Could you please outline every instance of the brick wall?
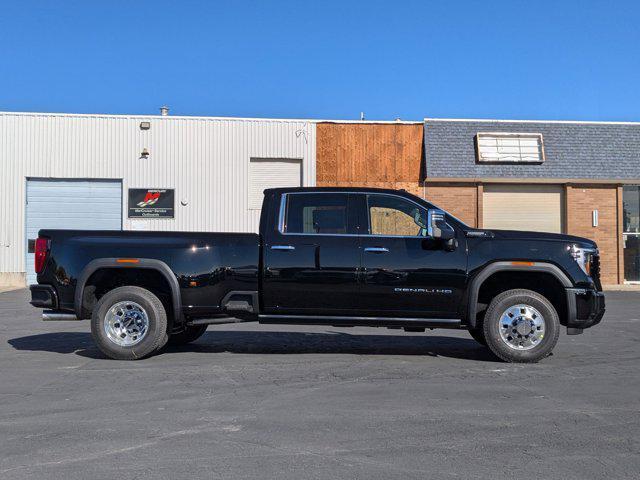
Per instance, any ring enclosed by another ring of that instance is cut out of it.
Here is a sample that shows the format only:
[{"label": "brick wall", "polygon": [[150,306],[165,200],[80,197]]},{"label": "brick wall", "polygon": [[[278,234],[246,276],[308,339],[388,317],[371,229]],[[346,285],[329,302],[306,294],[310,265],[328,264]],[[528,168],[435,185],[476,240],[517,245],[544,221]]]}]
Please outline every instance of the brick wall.
[{"label": "brick wall", "polygon": [[[614,284],[623,283],[622,266],[621,232],[619,222],[619,194],[617,185],[572,185],[566,187],[566,233],[592,239],[597,243],[601,253],[601,278],[603,284]],[[425,190],[425,198],[445,210],[450,212],[471,226],[478,226],[483,213],[477,209],[482,207],[482,198],[478,203],[478,196],[482,197],[482,186],[462,183],[452,183],[450,184],[427,184]],[[595,208],[599,211],[599,227],[592,227],[592,212]]]},{"label": "brick wall", "polygon": [[[619,273],[620,265],[620,247],[618,219],[618,190],[616,186],[585,185],[567,185],[566,190],[566,208],[567,216],[566,227],[567,233],[592,239],[597,243],[601,253],[601,279],[603,284],[613,284],[622,283],[622,277]],[[599,213],[598,227],[592,227],[592,213],[595,208]]]},{"label": "brick wall", "polygon": [[478,189],[475,184],[453,183],[451,184],[427,184],[425,190],[425,198],[439,207],[455,216],[470,226],[477,227],[478,211],[477,213],[478,197]]}]

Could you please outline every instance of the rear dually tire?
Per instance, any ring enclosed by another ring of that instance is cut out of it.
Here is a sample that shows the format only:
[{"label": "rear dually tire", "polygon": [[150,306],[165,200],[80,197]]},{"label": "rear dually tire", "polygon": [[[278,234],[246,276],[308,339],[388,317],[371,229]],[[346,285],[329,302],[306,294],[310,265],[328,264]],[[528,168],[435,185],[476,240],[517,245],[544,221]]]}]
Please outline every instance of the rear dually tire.
[{"label": "rear dually tire", "polygon": [[201,337],[205,333],[207,329],[208,325],[196,325],[194,326],[186,326],[184,330],[179,333],[170,335],[168,341],[168,345],[178,346],[181,345],[185,345],[194,341]]},{"label": "rear dually tire", "polygon": [[100,298],[93,310],[91,322],[91,329],[92,335],[98,347],[107,357],[118,360],[136,360],[144,358],[159,350],[167,341],[167,317],[165,309],[160,299],[151,291],[135,286],[124,286],[113,289]]}]

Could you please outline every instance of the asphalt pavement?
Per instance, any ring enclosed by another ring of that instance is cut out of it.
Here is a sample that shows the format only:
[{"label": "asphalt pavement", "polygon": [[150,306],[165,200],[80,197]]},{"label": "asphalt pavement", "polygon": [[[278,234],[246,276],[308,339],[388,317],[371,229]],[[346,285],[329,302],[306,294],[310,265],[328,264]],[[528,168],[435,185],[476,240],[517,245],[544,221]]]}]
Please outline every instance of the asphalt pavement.
[{"label": "asphalt pavement", "polygon": [[268,326],[251,323],[211,327],[198,342],[137,362],[121,362],[105,359],[92,343],[88,322],[43,323],[38,310],[29,306],[27,290],[0,293],[0,479],[164,478],[169,479],[450,479],[640,479],[640,292],[612,292],[607,295],[608,308],[603,323],[579,336],[562,335],[553,355],[536,365],[504,364],[462,331],[440,330],[424,334],[382,329]]}]

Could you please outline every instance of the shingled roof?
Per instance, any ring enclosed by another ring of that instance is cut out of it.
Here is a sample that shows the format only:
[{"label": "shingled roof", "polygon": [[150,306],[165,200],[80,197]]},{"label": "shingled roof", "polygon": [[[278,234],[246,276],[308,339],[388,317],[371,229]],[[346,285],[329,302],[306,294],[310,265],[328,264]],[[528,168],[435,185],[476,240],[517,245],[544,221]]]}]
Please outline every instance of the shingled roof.
[{"label": "shingled roof", "polygon": [[[568,122],[424,119],[424,149],[426,178],[544,178],[615,180],[640,179],[640,123],[606,122]],[[542,134],[544,139],[545,161],[540,164],[496,164],[478,163],[476,155],[475,136],[480,132],[496,132],[537,133]]]}]

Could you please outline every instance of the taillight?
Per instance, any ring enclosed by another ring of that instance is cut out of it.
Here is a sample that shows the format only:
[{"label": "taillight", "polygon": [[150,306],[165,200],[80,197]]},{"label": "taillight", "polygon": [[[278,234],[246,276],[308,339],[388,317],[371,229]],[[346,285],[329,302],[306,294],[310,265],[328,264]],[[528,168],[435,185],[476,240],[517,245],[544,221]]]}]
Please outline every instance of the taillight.
[{"label": "taillight", "polygon": [[40,237],[35,241],[35,260],[34,264],[36,273],[41,273],[44,268],[46,261],[48,253],[49,247],[49,239]]}]

